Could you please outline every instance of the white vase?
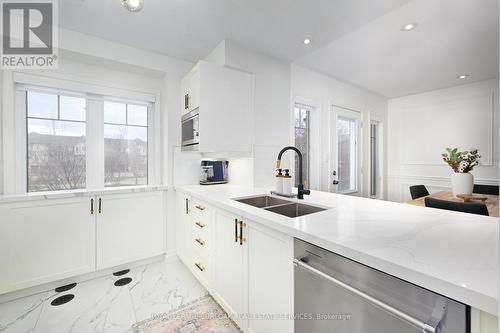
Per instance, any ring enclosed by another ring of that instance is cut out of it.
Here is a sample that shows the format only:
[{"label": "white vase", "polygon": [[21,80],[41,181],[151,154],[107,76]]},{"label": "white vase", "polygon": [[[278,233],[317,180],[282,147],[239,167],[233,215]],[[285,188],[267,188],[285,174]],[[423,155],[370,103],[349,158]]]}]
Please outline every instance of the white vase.
[{"label": "white vase", "polygon": [[473,175],[470,173],[453,173],[451,177],[452,186],[452,190],[454,195],[463,194],[468,195],[472,194],[473,191],[474,179]]}]

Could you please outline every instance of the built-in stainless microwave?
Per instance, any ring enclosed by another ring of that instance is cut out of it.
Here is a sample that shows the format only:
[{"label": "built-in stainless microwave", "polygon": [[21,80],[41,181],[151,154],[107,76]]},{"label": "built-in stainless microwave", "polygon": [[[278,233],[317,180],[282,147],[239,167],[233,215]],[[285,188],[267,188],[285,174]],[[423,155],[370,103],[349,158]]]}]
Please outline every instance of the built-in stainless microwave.
[{"label": "built-in stainless microwave", "polygon": [[181,120],[182,128],[182,137],[181,150],[199,150],[199,142],[200,138],[199,131],[199,114],[198,109],[196,109],[182,116]]}]

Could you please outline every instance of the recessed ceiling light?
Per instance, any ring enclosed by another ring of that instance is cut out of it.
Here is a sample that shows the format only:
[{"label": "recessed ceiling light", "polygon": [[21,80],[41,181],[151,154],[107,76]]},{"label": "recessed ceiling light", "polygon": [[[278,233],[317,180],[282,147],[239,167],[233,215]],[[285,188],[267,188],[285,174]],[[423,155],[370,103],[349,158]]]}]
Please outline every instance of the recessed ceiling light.
[{"label": "recessed ceiling light", "polygon": [[306,39],[305,38],[303,42],[305,45],[309,45],[311,42],[311,40],[307,38]]},{"label": "recessed ceiling light", "polygon": [[418,25],[417,23],[407,23],[409,24],[405,24],[401,29],[403,31],[410,31],[415,29]]},{"label": "recessed ceiling light", "polygon": [[462,80],[466,79],[471,76],[467,74],[462,74],[464,75],[460,75],[458,78]]},{"label": "recessed ceiling light", "polygon": [[143,0],[121,0],[121,4],[128,10],[131,12],[137,12],[143,9]]}]

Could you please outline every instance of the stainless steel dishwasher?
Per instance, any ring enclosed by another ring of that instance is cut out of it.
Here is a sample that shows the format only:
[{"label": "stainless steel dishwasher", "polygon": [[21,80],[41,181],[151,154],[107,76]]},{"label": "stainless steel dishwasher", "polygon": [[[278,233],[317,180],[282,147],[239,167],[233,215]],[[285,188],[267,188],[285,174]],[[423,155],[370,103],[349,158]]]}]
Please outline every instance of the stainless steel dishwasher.
[{"label": "stainless steel dishwasher", "polygon": [[470,308],[463,304],[392,276],[303,241],[296,238],[294,247],[295,257],[295,333],[413,333],[417,332],[448,333],[470,333]]}]

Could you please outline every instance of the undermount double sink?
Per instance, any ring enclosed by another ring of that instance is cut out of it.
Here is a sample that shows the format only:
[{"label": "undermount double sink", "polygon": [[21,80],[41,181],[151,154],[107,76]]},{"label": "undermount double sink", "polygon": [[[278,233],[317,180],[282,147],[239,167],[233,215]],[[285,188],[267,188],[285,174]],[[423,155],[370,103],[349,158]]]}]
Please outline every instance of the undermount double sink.
[{"label": "undermount double sink", "polygon": [[254,207],[261,208],[265,210],[285,216],[293,218],[302,216],[326,210],[325,208],[304,204],[282,199],[267,195],[252,197],[247,198],[235,199],[234,200]]}]

